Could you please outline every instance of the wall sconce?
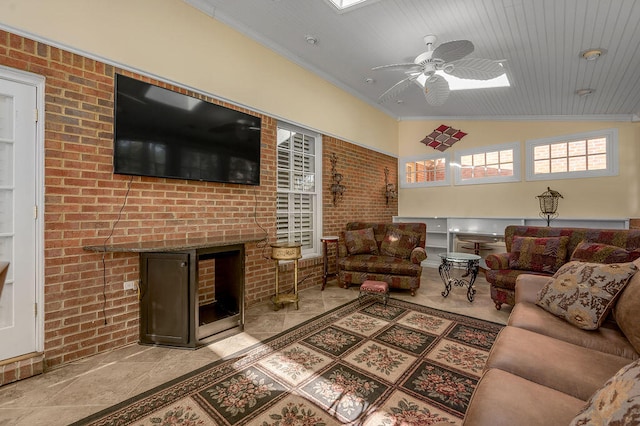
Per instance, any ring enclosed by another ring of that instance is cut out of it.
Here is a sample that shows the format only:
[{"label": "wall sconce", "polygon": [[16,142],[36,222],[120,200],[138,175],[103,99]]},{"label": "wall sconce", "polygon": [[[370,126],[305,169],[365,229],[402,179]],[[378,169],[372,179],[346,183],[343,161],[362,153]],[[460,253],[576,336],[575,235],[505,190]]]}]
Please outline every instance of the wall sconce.
[{"label": "wall sconce", "polygon": [[547,220],[547,226],[550,226],[550,222],[551,218],[556,218],[558,215],[557,211],[558,203],[559,198],[564,198],[559,192],[552,190],[548,187],[546,191],[540,195],[535,197],[539,200],[540,207],[540,211],[539,215]]},{"label": "wall sconce", "polygon": [[343,175],[337,172],[335,167],[337,162],[337,155],[333,152],[330,159],[332,166],[331,170],[332,176],[332,183],[330,187],[330,190],[333,196],[333,205],[336,206],[337,202],[341,200],[346,188],[341,182],[343,178]]},{"label": "wall sconce", "polygon": [[391,199],[393,199],[397,198],[397,192],[394,184],[393,183],[389,183],[389,177],[388,179],[389,173],[389,168],[385,167],[384,171],[385,175],[385,191],[386,203],[388,206],[390,198]]}]

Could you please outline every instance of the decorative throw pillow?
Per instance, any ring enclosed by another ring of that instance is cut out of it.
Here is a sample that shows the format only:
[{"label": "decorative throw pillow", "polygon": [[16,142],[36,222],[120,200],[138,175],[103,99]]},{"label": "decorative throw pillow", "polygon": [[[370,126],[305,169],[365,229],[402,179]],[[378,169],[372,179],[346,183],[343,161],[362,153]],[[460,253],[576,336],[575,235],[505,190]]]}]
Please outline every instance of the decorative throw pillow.
[{"label": "decorative throw pillow", "polygon": [[633,263],[603,264],[572,261],[564,265],[554,274],[553,278],[538,293],[536,304],[557,316],[582,329],[589,330],[596,330],[607,317],[617,297],[633,275],[638,269]]},{"label": "decorative throw pillow", "polygon": [[612,263],[622,263],[631,262],[640,257],[640,249],[631,250],[631,251],[625,249],[617,246],[585,241],[583,239],[576,247],[571,256],[571,260],[598,263],[603,263],[607,264]]},{"label": "decorative throw pillow", "polygon": [[512,269],[524,270],[538,272],[554,273],[565,263],[567,256],[567,248],[569,240],[569,236],[555,237],[545,237],[541,238],[514,236],[512,242],[509,260],[509,267]]},{"label": "decorative throw pillow", "polygon": [[378,254],[378,249],[373,230],[373,228],[362,229],[349,231],[345,231],[344,235],[345,239],[345,244],[349,255],[360,254]]},{"label": "decorative throw pillow", "polygon": [[621,369],[598,390],[591,397],[584,408],[571,422],[569,426],[600,426],[611,425],[628,426],[640,424],[640,360],[636,360]]},{"label": "decorative throw pillow", "polygon": [[418,244],[420,240],[420,234],[416,232],[392,227],[388,229],[380,247],[382,255],[397,257],[404,259],[409,259],[412,251]]}]

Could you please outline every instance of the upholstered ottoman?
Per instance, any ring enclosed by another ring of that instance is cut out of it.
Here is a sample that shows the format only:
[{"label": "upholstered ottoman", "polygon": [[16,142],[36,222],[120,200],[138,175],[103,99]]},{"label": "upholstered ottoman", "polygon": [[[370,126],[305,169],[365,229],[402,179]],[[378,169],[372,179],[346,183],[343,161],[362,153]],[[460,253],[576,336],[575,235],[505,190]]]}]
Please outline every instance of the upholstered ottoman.
[{"label": "upholstered ottoman", "polygon": [[389,296],[389,288],[387,282],[380,281],[366,280],[361,284],[360,289],[359,298],[360,300],[368,295],[372,295],[380,297],[383,299],[385,306],[386,306]]}]

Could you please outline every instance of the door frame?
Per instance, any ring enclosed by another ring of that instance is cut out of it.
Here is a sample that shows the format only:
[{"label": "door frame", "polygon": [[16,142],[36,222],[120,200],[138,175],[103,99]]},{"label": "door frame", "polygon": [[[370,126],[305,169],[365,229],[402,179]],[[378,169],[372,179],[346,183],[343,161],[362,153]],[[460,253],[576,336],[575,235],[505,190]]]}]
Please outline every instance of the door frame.
[{"label": "door frame", "polygon": [[15,69],[0,65],[0,78],[18,83],[32,86],[36,88],[36,106],[37,112],[35,149],[36,157],[33,164],[35,173],[34,180],[36,186],[35,190],[36,196],[37,215],[35,227],[36,236],[35,247],[35,267],[36,287],[35,291],[36,315],[36,329],[35,333],[36,341],[35,352],[44,352],[44,346],[44,250],[44,216],[45,212],[44,195],[44,151],[45,128],[44,124],[45,114],[45,77],[34,73]]}]

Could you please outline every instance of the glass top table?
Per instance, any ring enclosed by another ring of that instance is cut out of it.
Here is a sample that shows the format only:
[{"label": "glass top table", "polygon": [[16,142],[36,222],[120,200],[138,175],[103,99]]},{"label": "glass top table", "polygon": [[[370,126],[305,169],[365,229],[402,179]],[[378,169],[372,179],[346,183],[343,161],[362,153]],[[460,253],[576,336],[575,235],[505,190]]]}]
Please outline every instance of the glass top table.
[{"label": "glass top table", "polygon": [[[442,293],[442,297],[447,297],[453,286],[463,286],[467,287],[467,298],[469,302],[473,302],[476,291],[473,286],[478,273],[481,256],[469,253],[453,252],[439,253],[442,262],[439,267],[439,273],[446,289]],[[454,276],[453,271],[457,269],[462,270],[460,276]]]}]

